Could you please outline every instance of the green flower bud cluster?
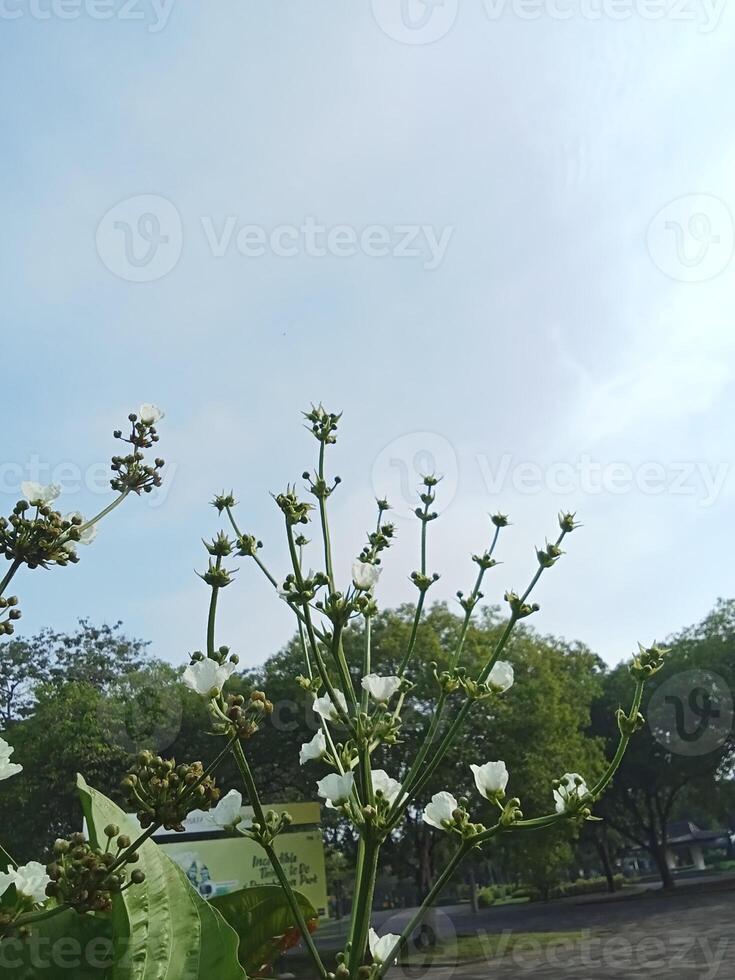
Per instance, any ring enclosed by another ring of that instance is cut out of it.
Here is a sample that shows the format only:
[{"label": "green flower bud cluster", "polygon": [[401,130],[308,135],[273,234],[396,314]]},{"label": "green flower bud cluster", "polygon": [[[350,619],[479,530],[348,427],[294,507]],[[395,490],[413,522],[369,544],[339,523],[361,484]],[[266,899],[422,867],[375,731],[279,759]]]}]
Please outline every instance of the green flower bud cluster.
[{"label": "green flower bud cluster", "polygon": [[72,544],[80,540],[79,527],[83,521],[77,515],[69,521],[48,504],[31,505],[24,499],[16,504],[9,518],[0,517],[0,550],[8,560],[22,562],[32,569],[38,567],[48,568],[53,565],[63,566],[80,561]]},{"label": "green flower bud cluster", "polygon": [[236,501],[233,492],[225,493],[224,491],[220,494],[215,496],[212,502],[212,506],[215,507],[220,515],[226,510],[234,508],[236,505]]},{"label": "green flower bud cluster", "polygon": [[287,575],[282,586],[282,595],[291,605],[304,606],[311,602],[315,597],[319,589],[328,585],[328,577],[322,572],[316,572],[306,577],[301,577],[299,581],[294,573]]},{"label": "green flower bud cluster", "polygon": [[211,542],[202,541],[209,554],[216,557],[227,557],[232,553],[233,547],[233,543],[230,539],[224,532],[220,531],[217,535]]},{"label": "green flower bud cluster", "polygon": [[505,829],[509,829],[518,821],[523,820],[523,813],[521,809],[521,803],[519,798],[512,798],[504,805],[502,814],[499,821],[500,825]]},{"label": "green flower bud cluster", "polygon": [[210,560],[206,571],[202,573],[197,573],[202,580],[211,587],[216,588],[223,588],[232,583],[234,572],[229,571],[217,563]]},{"label": "green flower bud cluster", "polygon": [[293,817],[287,812],[278,813],[272,810],[268,810],[264,815],[264,824],[254,820],[250,828],[250,836],[257,842],[264,846],[270,845],[276,837],[291,826],[293,822]]},{"label": "green flower bud cluster", "polygon": [[645,725],[645,717],[639,712],[629,716],[621,707],[616,711],[616,717],[620,733],[624,738],[629,738],[638,731]]},{"label": "green flower bud cluster", "polygon": [[240,740],[251,738],[259,729],[264,719],[271,715],[273,711],[273,704],[262,691],[253,691],[248,697],[238,694],[229,694],[223,710],[215,701],[211,703],[210,708],[214,721],[216,731],[222,734],[237,735]]},{"label": "green flower bud cluster", "polygon": [[489,551],[485,551],[482,555],[472,555],[472,560],[484,571],[485,571],[495,566],[498,562],[493,558],[492,558]]},{"label": "green flower bud cluster", "polygon": [[204,775],[204,769],[201,762],[177,765],[175,759],[166,760],[145,750],[139,754],[137,761],[123,780],[121,786],[129,805],[134,808],[141,826],[162,825],[165,829],[184,832],[183,821],[192,810],[208,810],[219,801],[220,794],[213,777]]},{"label": "green flower bud cluster", "polygon": [[46,895],[82,914],[89,912],[109,912],[112,907],[112,897],[145,880],[145,874],[137,868],[128,874],[127,866],[138,863],[139,857],[137,852],[126,853],[131,846],[130,838],[120,834],[118,827],[111,825],[104,829],[108,844],[104,851],[91,845],[82,834],[74,834],[67,840],[57,840],[54,846],[54,859],[45,869],[51,880],[46,889]]},{"label": "green flower bud cluster", "polygon": [[254,557],[259,549],[262,548],[262,542],[258,540],[252,535],[242,535],[236,540],[237,551],[240,556],[247,557]]},{"label": "green flower bud cluster", "polygon": [[577,528],[581,526],[581,524],[575,520],[575,514],[568,512],[561,512],[558,516],[558,518],[560,529],[566,533],[570,533]]},{"label": "green flower bud cluster", "polygon": [[335,476],[333,484],[330,486],[323,477],[316,473],[313,475],[307,471],[303,471],[302,478],[307,482],[309,491],[318,499],[324,501],[328,499],[341,482],[341,477]]},{"label": "green flower bud cluster", "polygon": [[410,578],[414,585],[416,586],[420,593],[425,593],[440,577],[439,573],[434,573],[431,575],[426,575],[418,571],[411,572]]},{"label": "green flower bud cluster", "polygon": [[14,622],[21,618],[21,611],[18,607],[18,596],[11,596],[6,598],[0,597],[0,636],[13,634],[14,630]]},{"label": "green flower bud cluster", "polygon": [[479,591],[474,591],[466,596],[462,590],[458,590],[456,594],[460,604],[466,613],[471,613],[474,608],[483,597],[483,593]]},{"label": "green flower bud cluster", "polygon": [[537,603],[530,604],[525,602],[513,591],[507,591],[504,596],[505,600],[509,605],[514,619],[518,619],[525,618],[538,611],[540,607]]},{"label": "green flower bud cluster", "polygon": [[428,523],[438,518],[438,513],[429,509],[434,502],[436,498],[435,488],[440,478],[430,475],[422,476],[422,482],[425,489],[419,493],[419,498],[424,505],[423,508],[417,507],[414,512],[417,517],[424,523]]},{"label": "green flower bud cluster", "polygon": [[303,414],[313,434],[318,441],[325,444],[332,444],[336,443],[336,432],[341,415],[327,412],[321,404],[312,407],[310,411]]},{"label": "green flower bud cluster", "polygon": [[113,489],[119,492],[131,491],[137,494],[150,492],[162,483],[161,471],[164,465],[164,459],[155,458],[152,466],[145,462],[145,451],[160,440],[154,423],[140,420],[134,412],[127,417],[132,426],[128,437],[123,436],[122,430],[116,430],[113,437],[131,446],[130,451],[123,456],[116,455],[112,457],[111,466],[114,475],[110,482]]},{"label": "green flower bud cluster", "polygon": [[547,540],[546,549],[536,549],[537,558],[540,566],[543,568],[550,568],[555,564],[563,553],[560,547],[554,543],[549,544]]},{"label": "green flower bud cluster", "polygon": [[299,524],[307,524],[309,521],[309,513],[313,509],[313,505],[309,503],[300,501],[297,497],[295,487],[288,486],[285,492],[275,496],[276,503],[286,518],[287,525],[292,526]]},{"label": "green flower bud cluster", "polygon": [[655,674],[663,667],[665,657],[669,650],[656,645],[646,648],[639,644],[639,652],[634,658],[630,670],[631,674],[638,680],[646,680]]}]

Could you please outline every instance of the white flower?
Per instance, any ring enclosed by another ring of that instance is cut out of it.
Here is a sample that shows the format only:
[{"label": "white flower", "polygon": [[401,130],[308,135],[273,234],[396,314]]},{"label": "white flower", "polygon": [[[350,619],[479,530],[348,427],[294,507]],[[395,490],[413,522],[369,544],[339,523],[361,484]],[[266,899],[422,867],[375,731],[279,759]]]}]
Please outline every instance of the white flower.
[{"label": "white flower", "polygon": [[56,484],[43,485],[39,483],[31,481],[26,481],[21,483],[21,491],[24,497],[33,505],[44,505],[52,502],[61,494],[61,487]]},{"label": "white flower", "polygon": [[379,703],[387,703],[400,688],[401,684],[401,679],[396,675],[384,676],[372,673],[364,676],[362,679],[362,688],[367,691],[374,700]]},{"label": "white flower", "polygon": [[588,794],[589,790],[583,777],[576,773],[567,773],[561,778],[559,788],[553,790],[556,809],[557,813],[562,813],[568,810],[572,810],[576,808],[580,800]]},{"label": "white flower", "polygon": [[327,806],[336,807],[348,801],[352,791],[354,783],[354,775],[350,772],[343,775],[332,773],[317,782],[318,794],[327,801]]},{"label": "white flower", "polygon": [[444,822],[454,822],[453,813],[458,807],[458,803],[455,797],[447,791],[443,791],[434,795],[430,803],[426,806],[423,816],[423,821],[428,824],[438,829],[443,830],[448,829]]},{"label": "white flower", "polygon": [[299,757],[301,766],[309,761],[318,760],[322,758],[326,751],[326,739],[323,731],[319,730],[309,742],[302,744]]},{"label": "white flower", "polygon": [[141,422],[148,425],[153,425],[164,418],[165,414],[158,406],[152,403],[143,403],[139,409],[138,415]]},{"label": "white flower", "polygon": [[46,868],[38,862],[31,862],[17,869],[11,868],[5,873],[0,873],[0,896],[4,894],[11,885],[15,885],[18,895],[31,900],[35,905],[46,901],[46,888],[51,879],[46,872]]},{"label": "white flower", "polygon": [[[87,546],[97,537],[97,525],[92,525],[81,531],[78,541],[69,541],[68,544],[73,546],[78,543]],[[76,519],[80,519],[82,526],[85,522],[84,516],[80,512],[76,511],[65,514],[63,519],[71,523]]]},{"label": "white flower", "polygon": [[371,770],[373,788],[376,793],[380,793],[385,800],[390,804],[394,802],[401,791],[401,783],[391,777],[383,770]]},{"label": "white flower", "polygon": [[397,956],[397,945],[400,939],[399,935],[387,933],[381,938],[371,926],[369,933],[369,948],[374,961],[378,963],[384,963],[392,953],[396,954],[394,961]]},{"label": "white flower", "polygon": [[0,781],[7,779],[16,774],[20,773],[23,769],[22,765],[10,762],[10,756],[14,753],[14,748],[8,744],[5,740],[0,737]]},{"label": "white flower", "polygon": [[[313,710],[322,717],[325,721],[332,722],[340,721],[340,717],[334,704],[329,694],[315,699],[313,706]],[[342,709],[344,714],[347,714],[347,702],[344,694],[336,689],[335,693],[337,701]]]},{"label": "white flower", "polygon": [[220,694],[226,682],[236,669],[236,665],[231,663],[219,664],[211,659],[208,658],[195,662],[186,668],[183,675],[183,682],[195,692],[205,697],[212,698]]},{"label": "white flower", "polygon": [[512,666],[508,663],[504,661],[497,661],[490,673],[488,679],[488,684],[494,688],[501,694],[512,687],[514,682],[514,671]]},{"label": "white flower", "polygon": [[501,761],[492,761],[480,766],[473,764],[470,767],[473,772],[477,789],[482,796],[491,801],[502,798],[505,794],[505,790],[508,782],[509,776],[505,763]]},{"label": "white flower", "polygon": [[381,573],[382,569],[373,564],[355,560],[352,566],[352,577],[355,588],[359,590],[372,592],[377,584]]},{"label": "white flower", "polygon": [[213,823],[225,830],[230,831],[234,830],[240,825],[248,826],[252,821],[242,816],[242,793],[232,789],[209,813],[209,817]]}]

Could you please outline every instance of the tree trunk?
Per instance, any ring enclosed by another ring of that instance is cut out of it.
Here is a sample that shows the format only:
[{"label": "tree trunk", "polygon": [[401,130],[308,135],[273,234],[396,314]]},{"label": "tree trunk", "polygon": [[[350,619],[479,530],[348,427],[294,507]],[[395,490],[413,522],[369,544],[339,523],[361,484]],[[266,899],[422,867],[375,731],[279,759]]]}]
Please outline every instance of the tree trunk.
[{"label": "tree trunk", "polygon": [[667,861],[667,851],[666,844],[660,844],[656,841],[652,841],[649,849],[656,863],[664,890],[673,890],[675,887],[675,880]]},{"label": "tree trunk", "polygon": [[601,862],[602,862],[604,873],[607,883],[608,892],[613,893],[615,889],[614,875],[610,859],[609,850],[607,842],[604,838],[600,839],[595,834],[595,842]]}]

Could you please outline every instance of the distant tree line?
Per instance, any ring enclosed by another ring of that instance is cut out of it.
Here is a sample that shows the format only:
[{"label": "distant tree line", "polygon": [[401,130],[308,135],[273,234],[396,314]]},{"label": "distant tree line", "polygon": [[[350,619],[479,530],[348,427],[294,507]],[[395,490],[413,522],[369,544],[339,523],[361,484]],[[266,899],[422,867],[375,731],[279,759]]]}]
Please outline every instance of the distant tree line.
[{"label": "distant tree line", "polygon": [[[82,824],[73,782],[78,771],[102,791],[118,799],[119,780],[135,753],[145,748],[183,760],[212,761],[220,745],[208,731],[206,705],[180,682],[181,670],[152,656],[146,642],[127,636],[119,623],[97,627],[84,619],[70,635],[47,630],[28,638],[16,637],[0,645],[0,720],[25,772],[0,787],[0,837],[17,860],[27,860]],[[686,684],[698,671],[721,680],[724,695],[735,691],[735,600],[721,601],[704,621],[672,637],[666,666],[650,686],[642,713],[653,715],[638,733],[607,797],[596,807],[601,823],[588,823],[576,839],[570,832],[540,833],[518,845],[499,843],[482,871],[499,881],[514,876],[547,893],[556,881],[592,864],[612,879],[617,860],[631,846],[650,854],[666,887],[674,884],[666,859],[667,827],[679,817],[722,826],[731,824],[735,807],[733,773],[735,734],[702,690],[694,706],[704,725],[720,725],[705,754],[686,746],[698,733],[662,731],[668,705],[676,718],[676,701],[698,696]],[[515,633],[503,655],[515,666],[516,683],[504,697],[476,704],[473,724],[455,752],[443,761],[425,790],[426,797],[444,788],[473,801],[478,820],[491,820],[474,792],[469,763],[503,758],[511,774],[508,794],[520,797],[526,815],[552,810],[551,780],[570,770],[594,780],[617,741],[616,709],[630,701],[631,682],[625,665],[610,668],[588,648],[524,628]],[[296,638],[259,668],[243,671],[233,682],[243,693],[262,688],[276,707],[272,719],[246,744],[256,772],[271,774],[262,794],[270,802],[315,799],[315,780],[323,774],[318,764],[299,765],[299,748],[316,730],[309,699],[296,679],[304,670]],[[430,698],[436,692],[434,671],[444,669],[462,621],[444,604],[435,604],[426,615],[417,638],[415,686],[403,715],[402,742],[374,763],[400,779],[399,760],[412,756],[425,735]],[[429,833],[417,811],[391,842],[387,856],[393,877],[413,880],[417,894],[428,890],[447,835]],[[373,665],[376,673],[394,673],[410,633],[414,608],[408,605],[383,612],[373,623]],[[498,608],[484,609],[467,636],[464,657],[469,671],[482,662],[504,625]],[[335,872],[348,883],[351,842],[332,814],[324,811],[327,842],[339,842],[347,857]],[[359,627],[346,634],[346,653],[357,664],[363,642]],[[218,776],[225,789],[239,785],[235,772],[226,765]]]}]

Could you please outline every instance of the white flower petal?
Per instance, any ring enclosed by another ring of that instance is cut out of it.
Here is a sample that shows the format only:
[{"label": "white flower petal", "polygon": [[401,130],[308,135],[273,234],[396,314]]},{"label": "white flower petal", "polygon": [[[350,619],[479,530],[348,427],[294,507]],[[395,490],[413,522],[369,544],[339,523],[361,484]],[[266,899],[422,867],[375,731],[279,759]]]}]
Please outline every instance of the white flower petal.
[{"label": "white flower petal", "polygon": [[[312,709],[326,721],[331,722],[336,722],[341,720],[336,708],[329,695],[325,695],[315,699]],[[335,693],[337,701],[345,715],[348,711],[346,697],[341,691],[336,690]]]},{"label": "white flower petal", "polygon": [[61,487],[56,484],[45,485],[32,481],[25,481],[21,483],[21,491],[24,497],[33,505],[44,504],[48,504],[54,501],[61,493]]},{"label": "white flower petal", "polygon": [[481,795],[490,800],[496,799],[503,796],[509,779],[508,769],[503,761],[493,761],[480,766],[471,763],[470,767],[474,775],[476,787]]},{"label": "white flower petal", "polygon": [[23,770],[23,766],[19,764],[10,762],[10,758],[14,751],[14,748],[8,744],[5,740],[0,737],[0,781],[7,779],[19,773]]},{"label": "white flower petal", "polygon": [[302,744],[299,757],[301,766],[310,761],[320,760],[324,755],[327,747],[325,735],[320,729],[309,742]]},{"label": "white flower petal", "polygon": [[373,789],[377,793],[379,792],[386,801],[391,804],[396,800],[401,791],[401,783],[388,775],[383,769],[371,771]]},{"label": "white flower petal", "polygon": [[159,421],[164,418],[165,414],[156,404],[150,403],[144,403],[139,407],[138,416],[140,421],[148,425],[154,425]]},{"label": "white flower petal", "polygon": [[391,955],[395,951],[395,958],[397,958],[397,945],[401,937],[397,934],[387,933],[381,937],[377,933],[371,926],[369,933],[369,949],[374,960],[378,963],[384,963]]},{"label": "white flower petal", "polygon": [[341,775],[333,772],[317,782],[318,794],[327,801],[327,806],[338,806],[345,803],[349,800],[354,784],[354,777],[352,772]]},{"label": "white flower petal", "polygon": [[555,802],[555,808],[558,813],[563,813],[570,809],[574,809],[581,799],[590,792],[583,777],[577,773],[566,773],[560,780],[560,788],[552,790]]},{"label": "white flower petal", "polygon": [[226,682],[235,670],[237,666],[229,662],[221,665],[208,657],[192,664],[185,669],[183,676],[183,682],[191,689],[202,696],[210,698],[218,696],[221,692]]},{"label": "white flower petal", "polygon": [[382,570],[381,568],[373,564],[355,560],[352,566],[352,572],[353,584],[357,590],[372,592],[377,584]]},{"label": "white flower petal", "polygon": [[428,824],[440,830],[446,830],[445,821],[452,822],[454,812],[458,807],[458,802],[452,794],[446,791],[443,791],[434,795],[430,803],[426,806],[423,816],[423,821]]},{"label": "white flower petal", "polygon": [[30,900],[35,904],[40,904],[46,901],[46,888],[51,879],[46,872],[46,867],[38,862],[30,862],[26,865],[16,868],[11,868],[5,873],[0,873],[0,896],[4,894],[11,885],[15,885],[18,894]]},{"label": "white flower petal", "polygon": [[361,684],[363,689],[367,691],[374,700],[379,703],[386,703],[399,691],[401,684],[401,680],[397,675],[383,676],[374,673],[363,676]]},{"label": "white flower petal", "polygon": [[488,677],[488,684],[493,687],[500,693],[507,691],[513,686],[514,680],[514,671],[512,665],[504,661],[497,661],[493,667]]}]

